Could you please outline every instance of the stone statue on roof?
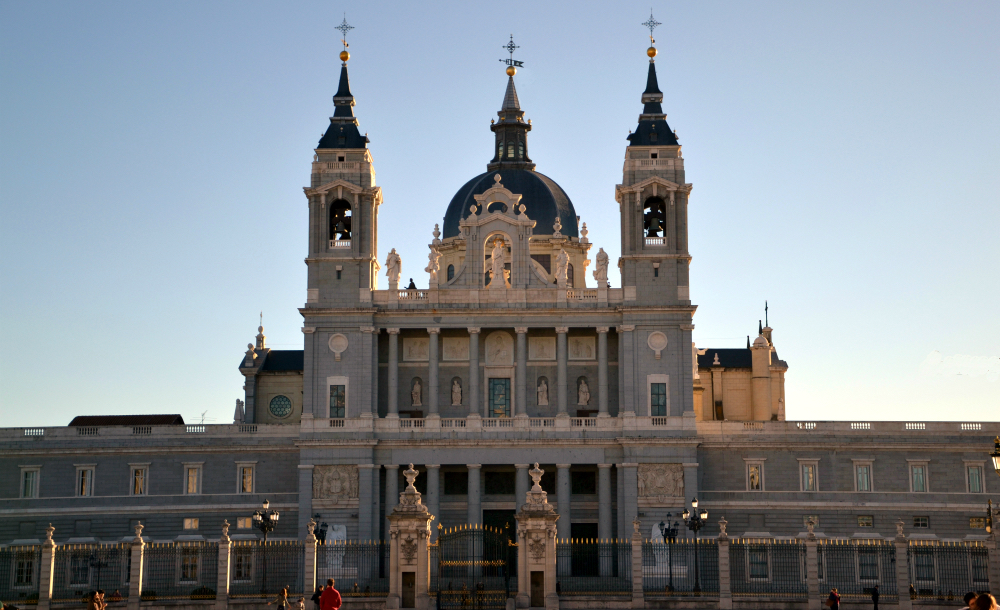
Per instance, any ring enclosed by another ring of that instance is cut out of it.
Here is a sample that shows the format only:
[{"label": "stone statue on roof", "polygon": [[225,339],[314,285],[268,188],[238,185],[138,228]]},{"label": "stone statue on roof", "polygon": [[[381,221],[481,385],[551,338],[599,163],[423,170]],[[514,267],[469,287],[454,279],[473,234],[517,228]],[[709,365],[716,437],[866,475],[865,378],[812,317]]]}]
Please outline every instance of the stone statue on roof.
[{"label": "stone statue on roof", "polygon": [[392,289],[397,289],[401,270],[401,259],[394,247],[388,255],[386,261],[386,274],[389,280],[391,290]]}]

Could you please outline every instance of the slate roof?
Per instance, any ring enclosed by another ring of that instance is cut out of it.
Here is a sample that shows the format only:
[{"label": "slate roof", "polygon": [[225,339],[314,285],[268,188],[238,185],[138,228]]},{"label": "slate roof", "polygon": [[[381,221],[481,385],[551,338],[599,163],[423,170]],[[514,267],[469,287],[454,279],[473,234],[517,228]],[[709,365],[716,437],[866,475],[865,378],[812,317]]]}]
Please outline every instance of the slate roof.
[{"label": "slate roof", "polygon": [[493,176],[500,173],[502,186],[513,193],[522,195],[521,203],[525,204],[527,217],[537,222],[532,235],[552,235],[556,215],[560,217],[562,225],[561,233],[568,237],[578,237],[577,216],[573,204],[563,189],[550,178],[536,171],[521,169],[504,169],[484,173],[472,179],[459,189],[449,204],[444,219],[443,238],[459,236],[459,222],[470,215],[469,207],[476,202],[473,196],[481,194],[494,186]]},{"label": "slate roof", "polygon": [[159,414],[157,415],[115,415],[77,416],[68,424],[72,427],[109,426],[148,425],[186,425],[181,414]]},{"label": "slate roof", "polygon": [[335,107],[334,115],[331,119],[331,124],[317,146],[318,149],[354,149],[365,148],[370,141],[366,136],[360,133],[352,109],[355,103],[354,98],[350,90],[349,79],[346,64],[343,64],[341,71],[338,90],[333,99]]},{"label": "slate roof", "polygon": [[[744,348],[733,349],[729,348],[707,348],[705,354],[698,354],[698,365],[700,369],[712,368],[716,352],[719,356],[719,366],[727,368],[752,368],[752,350]],[[787,368],[787,363],[779,359],[775,351],[772,358],[772,365],[777,364]]]},{"label": "slate roof", "polygon": [[304,354],[303,350],[270,350],[267,354],[261,371],[304,371]]}]

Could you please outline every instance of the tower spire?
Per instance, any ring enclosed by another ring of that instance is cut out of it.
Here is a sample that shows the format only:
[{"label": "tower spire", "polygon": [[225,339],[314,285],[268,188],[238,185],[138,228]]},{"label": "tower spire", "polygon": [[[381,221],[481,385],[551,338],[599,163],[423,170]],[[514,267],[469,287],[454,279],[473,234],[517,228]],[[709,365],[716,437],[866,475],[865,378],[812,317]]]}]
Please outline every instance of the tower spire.
[{"label": "tower spire", "polygon": [[513,52],[520,47],[514,43],[512,34],[510,40],[503,48],[509,53],[509,58],[499,60],[508,66],[505,71],[508,76],[508,81],[500,111],[497,114],[500,120],[491,122],[490,128],[495,134],[495,155],[487,167],[490,172],[503,168],[533,170],[535,165],[528,156],[527,143],[527,132],[531,130],[530,121],[525,122],[513,78],[519,67],[523,67],[523,62],[513,59]]},{"label": "tower spire", "polygon": [[343,49],[339,55],[341,66],[338,88],[333,98],[334,108],[334,116],[330,118],[331,124],[317,146],[320,149],[350,149],[365,148],[369,140],[366,135],[362,136],[358,128],[358,121],[354,115],[355,98],[351,92],[347,67],[347,62],[350,58],[349,45],[346,40],[347,33],[354,28],[346,22],[346,14],[343,22],[334,29],[341,30]]},{"label": "tower spire", "polygon": [[659,88],[654,58],[657,54],[653,32],[660,23],[655,20],[651,12],[649,19],[641,24],[650,30],[650,45],[647,51],[649,62],[646,87],[642,95],[643,111],[639,118],[639,126],[627,138],[630,142],[630,146],[674,146],[678,144],[675,134],[671,130],[666,121],[666,115],[662,109],[663,95]]}]

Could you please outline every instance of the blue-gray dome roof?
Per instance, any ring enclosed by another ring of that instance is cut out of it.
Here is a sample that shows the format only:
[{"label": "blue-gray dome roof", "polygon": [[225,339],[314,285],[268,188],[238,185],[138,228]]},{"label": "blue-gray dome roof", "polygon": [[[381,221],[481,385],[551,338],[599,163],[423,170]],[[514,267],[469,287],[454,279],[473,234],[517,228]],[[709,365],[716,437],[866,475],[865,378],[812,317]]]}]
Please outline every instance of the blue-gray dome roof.
[{"label": "blue-gray dome roof", "polygon": [[513,193],[522,195],[521,203],[525,205],[528,218],[536,220],[533,235],[551,235],[554,231],[553,227],[557,215],[561,220],[562,226],[561,233],[567,237],[578,237],[577,218],[573,205],[568,196],[558,184],[548,177],[536,171],[523,169],[505,169],[483,173],[472,179],[459,189],[451,201],[444,218],[443,238],[459,236],[459,222],[470,215],[470,206],[475,203],[474,195],[480,195],[495,185],[494,176],[500,173],[502,186]]}]

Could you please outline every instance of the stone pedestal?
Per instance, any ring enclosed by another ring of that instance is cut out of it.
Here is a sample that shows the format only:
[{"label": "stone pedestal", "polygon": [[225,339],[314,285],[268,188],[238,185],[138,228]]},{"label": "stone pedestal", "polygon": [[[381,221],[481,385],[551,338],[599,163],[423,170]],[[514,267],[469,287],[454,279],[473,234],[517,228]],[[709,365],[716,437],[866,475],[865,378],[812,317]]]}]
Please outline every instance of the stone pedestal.
[{"label": "stone pedestal", "polygon": [[[39,575],[39,595],[37,607],[40,610],[48,610],[50,606],[53,590],[54,562],[54,557],[56,546],[53,539],[54,528],[50,523],[46,530],[46,538],[42,546],[41,561]],[[138,594],[136,598],[138,601]]]},{"label": "stone pedestal", "polygon": [[633,530],[631,538],[631,563],[632,585],[632,595],[631,608],[645,608],[643,584],[643,573],[642,550],[643,538],[640,530],[641,526],[641,521],[637,517],[632,520]]},{"label": "stone pedestal", "polygon": [[722,610],[728,610],[732,609],[733,605],[731,590],[730,557],[729,552],[730,548],[728,534],[726,530],[728,523],[724,518],[719,521],[720,531],[718,539],[719,591],[719,608]]},{"label": "stone pedestal", "polygon": [[547,610],[557,610],[559,606],[559,598],[556,592],[556,526],[559,516],[547,501],[547,494],[541,488],[540,483],[543,472],[536,463],[528,473],[533,481],[533,485],[526,495],[526,503],[521,506],[515,517],[518,524],[518,592],[514,602],[517,608],[543,607]]},{"label": "stone pedestal", "polygon": [[130,582],[129,594],[127,605],[127,610],[138,610],[142,592],[142,585],[144,580],[143,569],[144,542],[142,536],[143,525],[139,522],[135,527],[135,537],[132,542],[131,547]]},{"label": "stone pedestal", "polygon": [[808,598],[808,610],[821,610],[823,602],[823,600],[820,596],[818,564],[818,545],[816,536],[814,532],[815,523],[811,520],[807,522],[808,534],[805,542],[806,548],[806,575]]},{"label": "stone pedestal", "polygon": [[403,472],[408,484],[405,490],[399,494],[399,503],[388,517],[389,522],[390,556],[389,589],[385,607],[390,610],[400,608],[415,608],[419,610],[429,610],[430,606],[428,593],[430,572],[429,561],[430,524],[434,517],[422,503],[420,493],[415,489],[414,482],[418,474],[411,463],[408,469]]},{"label": "stone pedestal", "polygon": [[227,610],[229,601],[230,565],[230,557],[231,542],[228,532],[230,525],[227,520],[224,520],[222,526],[222,534],[219,540],[217,565],[215,610]]},{"label": "stone pedestal", "polygon": [[911,610],[912,606],[912,602],[909,591],[908,556],[908,541],[903,531],[904,526],[904,522],[901,520],[896,523],[897,530],[897,534],[894,541],[895,545],[896,567],[896,575],[898,599],[898,606],[899,610]]}]

